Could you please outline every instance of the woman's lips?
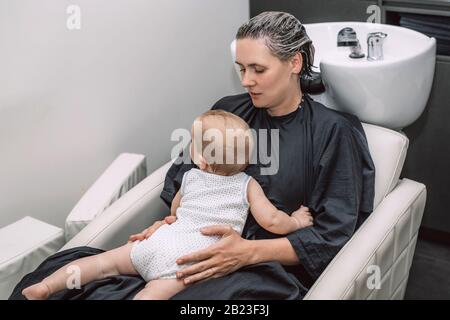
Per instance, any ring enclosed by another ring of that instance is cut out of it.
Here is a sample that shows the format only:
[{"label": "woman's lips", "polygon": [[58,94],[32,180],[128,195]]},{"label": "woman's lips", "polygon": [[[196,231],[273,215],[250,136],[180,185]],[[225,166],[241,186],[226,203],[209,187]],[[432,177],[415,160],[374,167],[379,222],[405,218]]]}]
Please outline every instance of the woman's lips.
[{"label": "woman's lips", "polygon": [[262,94],[260,93],[256,93],[250,92],[250,94],[252,98],[256,98],[260,96]]}]

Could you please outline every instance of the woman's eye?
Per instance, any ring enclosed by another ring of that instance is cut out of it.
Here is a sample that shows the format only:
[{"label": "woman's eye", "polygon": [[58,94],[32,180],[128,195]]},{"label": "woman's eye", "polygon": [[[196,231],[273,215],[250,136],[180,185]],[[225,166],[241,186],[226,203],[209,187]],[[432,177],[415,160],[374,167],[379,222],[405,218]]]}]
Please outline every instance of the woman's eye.
[{"label": "woman's eye", "polygon": [[[265,70],[266,69],[254,69],[255,73],[263,73]],[[246,69],[240,69],[240,71],[241,73],[246,71]]]}]

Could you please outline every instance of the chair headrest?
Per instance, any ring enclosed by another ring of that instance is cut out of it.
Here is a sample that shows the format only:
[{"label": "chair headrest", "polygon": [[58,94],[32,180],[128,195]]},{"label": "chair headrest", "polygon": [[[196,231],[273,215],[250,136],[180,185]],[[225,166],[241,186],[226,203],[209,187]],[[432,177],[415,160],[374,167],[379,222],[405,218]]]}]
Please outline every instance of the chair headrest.
[{"label": "chair headrest", "polygon": [[388,194],[394,189],[398,182],[406,156],[409,143],[408,137],[398,132],[389,129],[374,125],[363,123],[363,127],[366,134],[370,152],[375,166],[375,189],[374,208],[376,208],[383,199]]}]

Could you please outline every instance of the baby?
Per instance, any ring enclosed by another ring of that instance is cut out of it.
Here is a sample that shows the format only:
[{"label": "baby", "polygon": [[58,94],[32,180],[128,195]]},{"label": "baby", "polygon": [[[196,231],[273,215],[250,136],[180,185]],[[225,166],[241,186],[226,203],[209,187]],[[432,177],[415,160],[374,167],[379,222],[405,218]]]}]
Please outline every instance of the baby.
[{"label": "baby", "polygon": [[213,110],[205,113],[196,119],[192,128],[192,142],[190,146],[191,158],[199,169],[194,168],[184,174],[181,186],[171,205],[171,214],[178,218],[173,224],[164,224],[145,240],[132,242],[112,250],[100,254],[79,259],[61,268],[40,282],[24,289],[21,293],[28,299],[46,299],[52,294],[66,288],[66,283],[71,275],[70,271],[78,267],[81,285],[110,276],[121,274],[141,275],[148,284],[135,297],[135,299],[167,299],[186,288],[186,284],[176,277],[176,272],[182,268],[175,262],[179,257],[207,247],[218,241],[220,237],[203,235],[200,231],[203,227],[220,224],[228,224],[241,235],[249,210],[261,227],[273,233],[283,235],[311,225],[313,220],[307,208],[302,206],[290,216],[276,208],[267,198],[258,182],[243,172],[249,162],[253,141],[248,125],[239,117],[231,113],[219,110]]}]

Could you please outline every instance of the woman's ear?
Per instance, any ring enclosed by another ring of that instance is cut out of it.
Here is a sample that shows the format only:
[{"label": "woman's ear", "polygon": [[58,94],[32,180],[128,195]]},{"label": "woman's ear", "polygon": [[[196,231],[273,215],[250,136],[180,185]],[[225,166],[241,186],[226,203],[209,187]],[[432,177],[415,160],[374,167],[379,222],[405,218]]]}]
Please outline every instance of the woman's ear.
[{"label": "woman's ear", "polygon": [[301,75],[300,74],[302,69],[303,63],[303,56],[299,52],[295,54],[291,59],[292,72],[295,74]]}]

